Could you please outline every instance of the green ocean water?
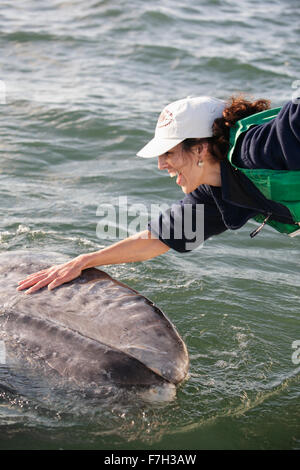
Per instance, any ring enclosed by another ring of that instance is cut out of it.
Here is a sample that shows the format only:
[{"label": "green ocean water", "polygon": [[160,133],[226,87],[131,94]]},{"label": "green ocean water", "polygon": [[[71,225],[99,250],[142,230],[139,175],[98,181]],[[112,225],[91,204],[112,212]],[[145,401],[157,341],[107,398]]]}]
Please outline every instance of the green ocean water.
[{"label": "green ocean water", "polygon": [[[152,136],[158,115],[167,103],[187,96],[210,95],[225,99],[235,92],[244,92],[256,98],[270,98],[273,106],[280,106],[292,98],[296,80],[300,80],[299,55],[299,0],[238,1],[226,0],[195,1],[165,0],[147,2],[120,0],[51,0],[47,2],[21,1],[2,1],[0,8],[0,145],[1,150],[0,181],[1,202],[0,251],[26,249],[39,252],[56,252],[67,258],[99,249],[115,241],[97,236],[100,208],[107,204],[118,204],[119,197],[126,197],[129,204],[171,204],[184,196],[174,181],[158,170],[154,160],[140,159],[134,155]],[[300,449],[300,367],[292,344],[300,339],[299,314],[299,269],[300,241],[278,234],[267,226],[253,241],[248,235],[257,225],[251,221],[239,231],[229,231],[206,242],[203,248],[189,254],[171,252],[147,262],[104,268],[108,273],[144,294],[158,305],[176,326],[188,348],[190,356],[190,373],[172,401],[157,403],[138,402],[121,397],[92,397],[65,387],[51,388],[47,381],[12,371],[0,363],[0,449]],[[18,393],[12,392],[3,385],[14,385]]]}]

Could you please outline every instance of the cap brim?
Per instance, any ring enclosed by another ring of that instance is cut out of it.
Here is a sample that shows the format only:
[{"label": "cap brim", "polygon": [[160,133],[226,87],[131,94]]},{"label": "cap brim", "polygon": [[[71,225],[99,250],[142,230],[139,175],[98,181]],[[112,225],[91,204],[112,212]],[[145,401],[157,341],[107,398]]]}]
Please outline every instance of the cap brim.
[{"label": "cap brim", "polygon": [[140,150],[136,155],[143,158],[150,158],[157,157],[165,153],[170,150],[184,140],[185,139],[158,139],[154,137],[151,141]]}]

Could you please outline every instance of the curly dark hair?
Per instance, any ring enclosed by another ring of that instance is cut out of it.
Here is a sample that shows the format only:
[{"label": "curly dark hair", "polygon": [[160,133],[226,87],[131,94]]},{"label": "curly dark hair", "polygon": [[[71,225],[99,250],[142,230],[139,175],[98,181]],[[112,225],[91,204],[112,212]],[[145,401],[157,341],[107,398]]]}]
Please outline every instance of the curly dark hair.
[{"label": "curly dark hair", "polygon": [[214,120],[213,126],[213,136],[208,138],[200,139],[187,139],[183,141],[183,148],[187,151],[189,150],[200,142],[207,141],[210,145],[210,151],[215,158],[219,161],[224,160],[226,157],[230,147],[230,130],[239,120],[251,115],[265,110],[270,109],[270,101],[265,99],[259,99],[255,101],[250,101],[246,99],[244,95],[235,95],[230,97],[223,111],[223,116]]}]

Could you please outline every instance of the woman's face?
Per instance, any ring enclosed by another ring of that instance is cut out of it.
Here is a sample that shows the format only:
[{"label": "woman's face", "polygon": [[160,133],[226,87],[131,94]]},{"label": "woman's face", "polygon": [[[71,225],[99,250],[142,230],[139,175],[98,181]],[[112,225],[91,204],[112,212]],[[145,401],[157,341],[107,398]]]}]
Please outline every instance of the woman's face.
[{"label": "woman's face", "polygon": [[212,166],[217,164],[211,155],[207,150],[207,146],[203,145],[195,146],[190,151],[185,151],[180,143],[169,151],[158,157],[158,168],[161,170],[167,170],[170,176],[173,177],[177,175],[176,182],[181,187],[183,192],[187,194],[195,190],[200,184],[210,184],[208,176],[211,172]]}]

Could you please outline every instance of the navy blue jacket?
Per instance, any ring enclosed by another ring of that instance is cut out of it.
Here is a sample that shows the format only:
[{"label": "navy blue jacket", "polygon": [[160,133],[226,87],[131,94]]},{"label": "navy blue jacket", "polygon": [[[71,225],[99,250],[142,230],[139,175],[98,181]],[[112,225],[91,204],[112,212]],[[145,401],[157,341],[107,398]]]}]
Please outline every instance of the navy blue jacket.
[{"label": "navy blue jacket", "polygon": [[[271,219],[286,223],[294,223],[289,211],[285,206],[266,199],[262,194],[246,176],[239,171],[234,169],[226,159],[221,164],[221,175],[222,187],[217,187],[206,185],[201,185],[194,191],[172,206],[172,208],[160,214],[159,218],[151,221],[149,225],[149,230],[168,246],[179,252],[191,251],[187,247],[187,240],[184,235],[180,238],[174,235],[174,228],[176,220],[184,220],[184,206],[189,203],[195,213],[200,207],[204,207],[204,240],[210,237],[221,233],[228,229],[234,230],[240,228],[251,218],[258,214],[271,215]],[[300,170],[300,105],[289,102],[284,105],[275,119],[264,124],[255,126],[240,136],[235,149],[233,160],[238,167],[245,168],[260,168],[284,170]]]}]

